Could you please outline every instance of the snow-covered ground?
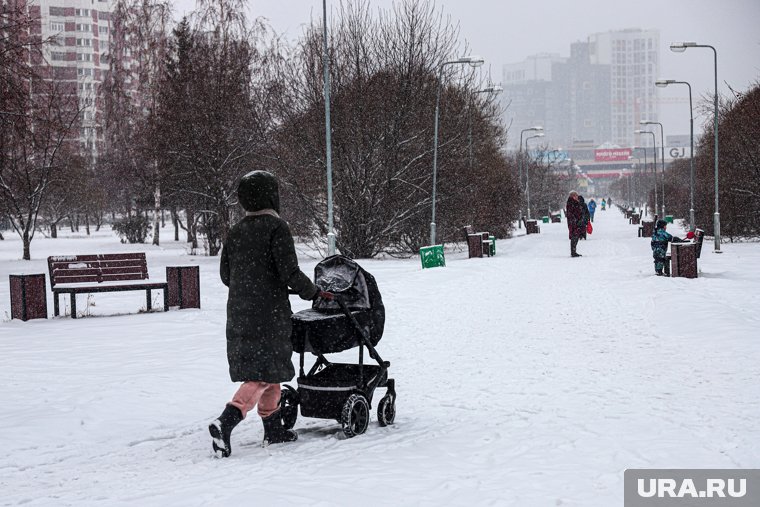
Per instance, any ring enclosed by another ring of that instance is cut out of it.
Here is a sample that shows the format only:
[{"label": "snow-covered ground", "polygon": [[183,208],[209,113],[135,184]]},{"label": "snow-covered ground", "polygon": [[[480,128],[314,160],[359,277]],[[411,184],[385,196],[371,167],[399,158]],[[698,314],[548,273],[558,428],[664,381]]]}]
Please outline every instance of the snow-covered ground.
[{"label": "snow-covered ground", "polygon": [[[188,256],[182,243],[166,241],[165,246],[123,245],[107,230],[90,237],[35,238],[30,262],[20,261],[21,243],[9,233],[0,244],[0,499],[0,505],[150,506],[327,505],[418,505],[621,506],[625,468],[760,468],[760,244],[726,244],[722,255],[713,254],[706,240],[697,280],[654,277],[650,247],[616,210],[597,211],[594,234],[578,246],[583,258],[570,259],[566,224],[541,224],[541,234],[498,241],[496,258],[467,260],[465,251],[448,253],[447,267],[422,271],[418,259],[360,261],[376,277],[387,308],[386,332],[377,349],[390,363],[398,394],[396,424],[380,428],[374,418],[366,434],[346,440],[336,421],[298,418],[298,442],[261,448],[263,429],[254,413],[235,430],[231,458],[214,459],[207,427],[236,389],[227,376],[224,334],[226,291],[218,278],[218,259]],[[9,321],[8,273],[46,273],[47,255],[116,252],[128,250],[147,251],[151,276],[162,279],[166,265],[197,264],[201,268],[202,310],[138,313],[145,302],[141,292],[96,294],[87,308],[90,318]],[[309,274],[318,260],[304,249],[302,268]],[[292,297],[294,311],[308,304]],[[355,361],[356,350],[339,355]]]}]

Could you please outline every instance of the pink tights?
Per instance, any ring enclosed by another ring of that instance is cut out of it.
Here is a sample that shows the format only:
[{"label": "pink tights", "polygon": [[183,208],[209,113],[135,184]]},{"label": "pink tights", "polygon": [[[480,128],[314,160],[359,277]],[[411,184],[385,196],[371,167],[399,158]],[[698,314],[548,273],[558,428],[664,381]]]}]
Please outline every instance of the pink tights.
[{"label": "pink tights", "polygon": [[260,417],[267,418],[278,410],[281,392],[280,385],[257,381],[249,381],[243,383],[228,404],[237,407],[241,412],[244,418],[251,409],[258,404],[258,413]]}]

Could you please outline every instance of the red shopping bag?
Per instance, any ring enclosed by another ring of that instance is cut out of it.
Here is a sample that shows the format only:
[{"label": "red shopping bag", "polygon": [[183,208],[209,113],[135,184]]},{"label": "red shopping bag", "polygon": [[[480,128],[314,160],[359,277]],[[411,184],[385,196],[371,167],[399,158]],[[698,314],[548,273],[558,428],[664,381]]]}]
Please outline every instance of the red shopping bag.
[{"label": "red shopping bag", "polygon": [[588,222],[587,225],[586,229],[588,234],[592,234],[593,232],[593,228],[591,222]]}]

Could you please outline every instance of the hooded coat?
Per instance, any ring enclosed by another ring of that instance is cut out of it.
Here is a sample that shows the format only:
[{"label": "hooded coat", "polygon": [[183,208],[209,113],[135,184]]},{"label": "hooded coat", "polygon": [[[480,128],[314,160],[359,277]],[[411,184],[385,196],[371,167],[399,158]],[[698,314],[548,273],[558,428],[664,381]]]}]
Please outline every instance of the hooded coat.
[{"label": "hooded coat", "polygon": [[566,204],[566,210],[565,210],[570,239],[579,238],[586,232],[586,223],[584,211],[588,212],[586,206],[579,201],[577,201],[571,197],[569,197]]},{"label": "hooded coat", "polygon": [[279,192],[276,178],[266,171],[254,171],[244,176],[238,188],[238,198],[248,215],[231,228],[221,254],[220,275],[223,283],[229,287],[226,333],[230,379],[234,382],[257,381],[277,383],[291,380],[295,374],[292,362],[291,319],[292,312],[289,300],[289,286],[304,300],[314,299],[318,289],[299,268],[293,239],[287,223],[279,217]]}]

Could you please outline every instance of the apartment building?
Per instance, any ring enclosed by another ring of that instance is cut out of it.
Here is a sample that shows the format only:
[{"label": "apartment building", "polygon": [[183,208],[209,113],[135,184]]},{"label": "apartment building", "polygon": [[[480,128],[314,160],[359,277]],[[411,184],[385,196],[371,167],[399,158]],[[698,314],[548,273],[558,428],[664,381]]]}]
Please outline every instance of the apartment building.
[{"label": "apartment building", "polygon": [[[659,35],[657,30],[631,29],[592,34],[586,40],[571,44],[569,58],[554,54],[541,54],[528,57],[524,61],[503,66],[503,98],[507,123],[512,125],[513,133],[537,124],[544,127],[544,143],[552,147],[571,148],[575,146],[612,144],[627,147],[646,143],[646,140],[637,140],[633,132],[640,127],[638,122],[643,119],[656,121],[659,116],[657,88],[653,84],[659,72]],[[515,149],[520,135],[511,135],[509,141]]]},{"label": "apartment building", "polygon": [[44,57],[52,69],[48,77],[76,88],[79,101],[82,111],[79,138],[84,148],[96,158],[102,141],[103,109],[103,102],[100,89],[109,67],[109,44],[111,32],[111,0],[38,0],[40,23],[40,33],[43,39],[51,37],[55,39],[56,43],[45,48]]}]

